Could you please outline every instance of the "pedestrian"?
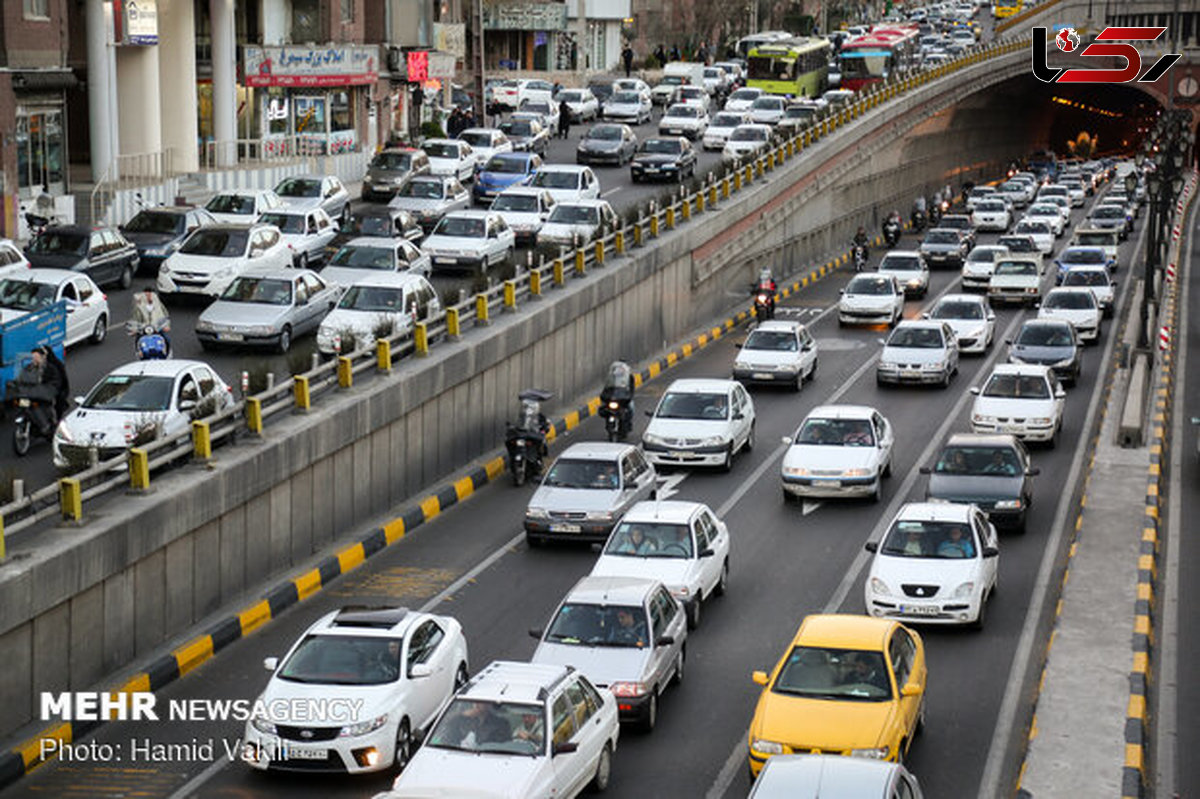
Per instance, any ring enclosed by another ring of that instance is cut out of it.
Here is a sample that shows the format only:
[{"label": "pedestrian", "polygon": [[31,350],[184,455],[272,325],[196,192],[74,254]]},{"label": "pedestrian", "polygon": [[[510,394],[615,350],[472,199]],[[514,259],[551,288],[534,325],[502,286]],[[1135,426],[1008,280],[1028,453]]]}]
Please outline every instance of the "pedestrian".
[{"label": "pedestrian", "polygon": [[667,59],[667,54],[664,45],[660,43],[654,52],[654,56],[660,67],[666,63]]},{"label": "pedestrian", "polygon": [[624,65],[626,77],[629,78],[631,74],[632,65],[634,57],[634,52],[627,42],[622,54],[622,58]]},{"label": "pedestrian", "polygon": [[571,122],[571,113],[568,105],[565,101],[559,102],[559,137],[565,140],[568,136]]},{"label": "pedestrian", "polygon": [[672,46],[670,54],[671,61],[681,61],[681,53],[678,44]]}]

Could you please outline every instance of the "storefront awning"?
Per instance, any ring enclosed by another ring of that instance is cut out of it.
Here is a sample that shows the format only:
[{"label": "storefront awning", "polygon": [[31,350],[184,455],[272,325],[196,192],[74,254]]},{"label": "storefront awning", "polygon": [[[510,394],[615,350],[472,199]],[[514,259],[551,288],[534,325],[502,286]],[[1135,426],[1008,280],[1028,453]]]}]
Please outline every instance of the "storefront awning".
[{"label": "storefront awning", "polygon": [[25,70],[12,72],[12,87],[15,92],[30,92],[71,89],[78,85],[78,81],[73,72],[67,68],[60,70]]}]

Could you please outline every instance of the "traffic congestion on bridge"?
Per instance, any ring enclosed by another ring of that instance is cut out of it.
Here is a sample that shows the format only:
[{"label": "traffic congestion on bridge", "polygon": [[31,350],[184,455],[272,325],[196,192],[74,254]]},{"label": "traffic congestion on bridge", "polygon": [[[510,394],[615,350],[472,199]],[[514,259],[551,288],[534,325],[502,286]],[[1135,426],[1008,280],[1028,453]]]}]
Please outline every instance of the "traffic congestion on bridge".
[{"label": "traffic congestion on bridge", "polygon": [[[1081,0],[801,3],[793,16],[765,7],[706,19],[701,0],[676,10],[708,35],[675,44],[638,3],[444,5],[432,20],[397,1],[156,3],[26,1],[19,22],[3,26],[18,133],[0,248],[0,380],[5,410],[0,505],[0,676],[0,797],[572,797],[587,791],[622,797],[1182,797],[1200,791],[1200,767],[1189,759],[1200,695],[1187,666],[1200,644],[1186,611],[1196,592],[1186,518],[1198,506],[1196,324],[1188,315],[1196,248],[1198,11],[1161,2],[1090,4]],[[1083,52],[1098,38],[1140,42],[1142,85],[1103,72]],[[21,63],[21,34],[63,64]]]}]

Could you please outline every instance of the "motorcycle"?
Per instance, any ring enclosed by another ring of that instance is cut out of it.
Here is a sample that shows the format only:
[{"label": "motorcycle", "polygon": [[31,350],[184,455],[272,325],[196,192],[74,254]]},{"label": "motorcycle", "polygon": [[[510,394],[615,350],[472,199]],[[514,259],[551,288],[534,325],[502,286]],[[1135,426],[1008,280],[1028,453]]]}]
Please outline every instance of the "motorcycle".
[{"label": "motorcycle", "polygon": [[151,325],[145,325],[140,329],[135,345],[138,360],[160,360],[169,358],[169,345],[165,337],[160,330]]},{"label": "motorcycle", "polygon": [[929,214],[929,223],[931,227],[936,227],[940,221],[942,216],[943,208],[941,203],[934,203],[930,209]]},{"label": "motorcycle", "polygon": [[866,268],[868,259],[866,246],[861,245],[855,245],[852,250],[852,256],[856,272],[861,272]]},{"label": "motorcycle", "polygon": [[50,440],[58,421],[55,409],[54,387],[20,379],[9,382],[7,394],[10,404],[16,409],[12,442],[14,454],[20,457],[27,454],[35,437]]},{"label": "motorcycle", "polygon": [[912,215],[911,219],[914,232],[920,233],[925,229],[927,222],[927,217],[925,212],[921,210],[915,210]]},{"label": "motorcycle", "polygon": [[598,413],[604,418],[607,441],[614,442],[624,440],[631,430],[633,414],[628,399],[611,398],[603,402]]},{"label": "motorcycle", "polygon": [[754,300],[753,309],[755,317],[760,321],[774,318],[775,302],[773,293],[765,289],[759,289],[755,295]]},{"label": "motorcycle", "polygon": [[540,403],[549,400],[553,395],[549,392],[537,389],[529,389],[518,394],[522,405],[521,418],[518,423],[507,423],[505,443],[508,456],[508,467],[515,486],[522,486],[530,477],[535,479],[542,474],[544,457],[548,452],[545,442],[545,435],[550,429],[549,423],[540,411]]},{"label": "motorcycle", "polygon": [[888,247],[895,247],[899,241],[901,234],[901,225],[898,219],[892,218],[884,223],[883,230],[883,234]]}]

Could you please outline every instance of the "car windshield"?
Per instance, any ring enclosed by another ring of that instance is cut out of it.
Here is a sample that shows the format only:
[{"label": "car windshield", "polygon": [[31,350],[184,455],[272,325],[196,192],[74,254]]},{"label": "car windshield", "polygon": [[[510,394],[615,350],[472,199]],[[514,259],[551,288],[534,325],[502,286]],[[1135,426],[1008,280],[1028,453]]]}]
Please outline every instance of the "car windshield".
[{"label": "car windshield", "polygon": [[243,215],[253,215],[255,211],[255,203],[253,197],[235,194],[224,194],[213,197],[205,206],[206,210],[217,213]]},{"label": "car windshield", "polygon": [[1073,342],[1070,328],[1068,324],[1049,324],[1027,323],[1022,328],[1015,340],[1015,344],[1023,346],[1046,347],[1062,347],[1071,346]]},{"label": "car windshield", "polygon": [[1020,233],[1041,234],[1047,234],[1051,232],[1047,223],[1030,220],[1022,220],[1017,226],[1015,230]]},{"label": "car windshield", "polygon": [[934,328],[914,327],[899,327],[893,331],[887,342],[888,346],[893,347],[926,349],[941,349],[945,346],[940,331]]},{"label": "car windshield", "polygon": [[1048,384],[1042,377],[1037,376],[1010,374],[993,374],[981,393],[986,397],[1011,398],[1047,399],[1051,396]]},{"label": "car windshield", "polygon": [[638,557],[687,559],[693,557],[693,547],[689,527],[685,524],[634,522],[623,521],[613,532],[603,554],[608,555]]},{"label": "car windshield", "polygon": [[53,255],[72,255],[82,257],[87,255],[89,243],[89,237],[83,234],[51,231],[34,238],[28,249],[30,253]]},{"label": "car windshield", "polygon": [[434,235],[439,235],[451,237],[474,238],[483,239],[487,233],[484,219],[450,216],[442,219],[433,231]]},{"label": "car windshield", "polygon": [[544,486],[556,488],[614,490],[620,488],[620,479],[617,463],[613,461],[586,459],[572,459],[560,458],[553,465],[543,481]]},{"label": "car windshield", "polygon": [[1067,273],[1063,281],[1063,286],[1109,286],[1109,280],[1106,274],[1102,271],[1090,269],[1071,269]]},{"label": "car windshield", "polygon": [[767,140],[767,132],[761,129],[756,128],[738,127],[730,136],[730,141],[737,141],[760,142]]},{"label": "car windshield", "polygon": [[986,263],[994,263],[996,259],[1006,254],[1004,249],[988,247],[976,247],[968,256],[968,261]]},{"label": "car windshield", "polygon": [[394,251],[388,248],[352,245],[346,245],[339,249],[329,262],[331,266],[365,269],[392,270],[395,262]]},{"label": "car windshield", "polygon": [[1106,246],[1115,243],[1114,238],[1117,234],[1104,232],[1077,232],[1074,237],[1079,244],[1087,245]]},{"label": "car windshield", "polygon": [[988,475],[1006,477],[1018,476],[1022,472],[1020,460],[1016,452],[1010,446],[952,446],[943,450],[934,468],[934,473],[956,475]]},{"label": "car windshield", "polygon": [[187,238],[178,252],[185,254],[227,258],[236,258],[245,254],[249,235],[248,231],[212,230],[199,229]]},{"label": "car windshield", "polygon": [[1037,266],[1029,262],[1009,261],[1002,261],[996,265],[994,276],[1037,276]]},{"label": "car windshield", "polygon": [[559,204],[552,211],[547,221],[552,223],[599,226],[599,208],[575,205]]},{"label": "car windshield", "polygon": [[305,231],[305,219],[304,215],[275,212],[261,214],[260,221],[266,224],[274,225],[279,228],[281,232],[292,234],[303,234]]},{"label": "car windshield", "polygon": [[553,189],[576,189],[579,185],[579,173],[562,171],[548,170],[537,172],[532,182],[535,186]]},{"label": "car windshield", "polygon": [[445,142],[427,142],[422,146],[428,156],[440,158],[458,159],[460,156],[460,150],[457,144]]},{"label": "car windshield", "polygon": [[174,378],[163,376],[129,375],[108,375],[96,386],[85,399],[81,407],[90,409],[120,411],[141,411],[148,412],[169,410]]},{"label": "car windshield", "polygon": [[1030,216],[1051,217],[1056,217],[1060,216],[1059,208],[1055,205],[1035,205],[1030,207],[1027,212]]},{"label": "car windshield", "polygon": [[969,525],[965,522],[924,520],[897,520],[886,535],[880,550],[881,554],[900,557],[948,559],[953,558],[974,558],[977,550]]},{"label": "car windshield", "polygon": [[444,195],[444,184],[439,180],[432,181],[420,180],[412,180],[401,188],[397,194],[402,197],[424,199],[442,199]]},{"label": "car windshield", "polygon": [[729,97],[730,100],[746,101],[752,101],[758,98],[761,94],[761,90],[749,89],[739,89],[731,94]]},{"label": "car windshield", "polygon": [[583,92],[574,90],[560,92],[559,99],[562,102],[575,103],[584,101]]},{"label": "car windshield", "polygon": [[500,129],[508,135],[515,137],[524,137],[533,135],[532,124],[529,120],[511,120],[505,122],[500,125]]},{"label": "car windshield", "polygon": [[1039,196],[1054,197],[1052,196],[1067,197],[1070,191],[1064,186],[1044,186],[1039,192]]},{"label": "car windshield", "polygon": [[684,105],[680,104],[671,107],[664,116],[678,118],[698,118],[702,112],[701,108],[691,105]]},{"label": "car windshield", "polygon": [[669,139],[648,139],[641,144],[640,153],[657,154],[677,155],[682,152],[683,146],[680,141]]},{"label": "car windshield", "polygon": [[646,648],[649,642],[645,613],[641,607],[635,606],[564,603],[546,631],[545,640],[553,643],[593,647]]},{"label": "car windshield", "polygon": [[391,237],[397,232],[391,217],[376,215],[356,216],[352,217],[348,232],[364,236]]},{"label": "car windshield", "polygon": [[810,418],[804,422],[795,439],[797,444],[826,446],[874,446],[875,440],[870,421],[863,419],[834,419]]},{"label": "car windshield", "polygon": [[380,685],[395,682],[400,678],[402,640],[398,639],[371,636],[309,635],[297,647],[278,670],[276,678],[290,682],[326,685]]},{"label": "car windshield", "polygon": [[275,189],[276,194],[282,197],[318,197],[321,193],[322,180],[307,178],[291,178],[280,183]]},{"label": "car windshield", "polygon": [[978,320],[986,318],[982,305],[974,302],[951,300],[941,302],[937,305],[931,314],[932,319],[945,320]]},{"label": "car windshield", "polygon": [[662,399],[655,414],[655,418],[679,419],[725,420],[729,417],[728,397],[724,394],[711,393],[669,392]]},{"label": "car windshield", "polygon": [[508,174],[524,174],[526,171],[526,164],[524,160],[512,158],[508,158],[494,157],[487,162],[484,171],[493,173]]},{"label": "car windshield", "polygon": [[486,148],[492,146],[492,135],[488,132],[472,132],[468,131],[460,134],[458,138],[474,147],[482,147]]},{"label": "car windshield", "polygon": [[959,235],[955,232],[947,230],[934,230],[926,233],[924,241],[929,244],[959,244]]},{"label": "car windshield", "polygon": [[750,333],[743,346],[743,350],[756,350],[786,352],[795,352],[799,350],[799,346],[796,334],[789,331],[767,330],[756,330]]},{"label": "car windshield", "polygon": [[292,286],[291,281],[275,278],[253,277],[242,276],[234,280],[220,296],[220,300],[230,302],[255,303],[285,306],[291,304]]},{"label": "car windshield", "polygon": [[615,104],[640,104],[640,96],[637,92],[627,91],[615,92],[611,97],[609,102]]},{"label": "car windshield", "polygon": [[795,119],[806,119],[815,116],[816,112],[816,108],[812,106],[789,106],[785,111],[785,117]]},{"label": "car windshield", "polygon": [[352,285],[347,290],[339,302],[337,307],[341,309],[369,312],[392,313],[401,311],[403,307],[403,290],[399,288],[382,286],[358,285]]},{"label": "car windshield", "polygon": [[976,212],[997,213],[1006,211],[1006,206],[1002,201],[990,200],[976,202],[975,208]]},{"label": "car windshield", "polygon": [[921,263],[920,259],[914,256],[899,256],[889,255],[885,256],[879,267],[879,271],[896,271],[900,272],[917,271],[921,271]]},{"label": "car windshield", "polygon": [[601,125],[594,127],[588,131],[586,138],[607,141],[615,141],[622,139],[622,131],[620,127],[609,125]]},{"label": "car windshield", "polygon": [[752,103],[752,108],[756,110],[780,110],[783,101],[779,98],[771,97],[759,97]]},{"label": "car windshield", "polygon": [[521,104],[520,109],[522,111],[538,113],[544,115],[551,115],[551,107],[548,103],[527,101]]},{"label": "car windshield", "polygon": [[124,227],[124,231],[128,233],[143,233],[177,235],[183,232],[185,228],[185,216],[181,214],[143,210],[134,216]]},{"label": "car windshield", "polygon": [[1031,237],[1001,237],[997,242],[1004,246],[1011,252],[1015,253],[1032,252],[1036,251],[1036,244]]},{"label": "car windshield", "polygon": [[849,284],[844,292],[848,295],[891,295],[895,293],[892,278],[881,278],[863,276],[854,278]]},{"label": "car windshield", "polygon": [[408,171],[411,167],[412,155],[408,153],[381,152],[372,159],[370,166],[375,168],[394,171]]},{"label": "car windshield", "polygon": [[471,699],[459,696],[453,700],[430,733],[424,747],[479,753],[536,756],[545,754],[547,734],[544,705]]},{"label": "car windshield", "polygon": [[496,197],[491,206],[491,210],[530,213],[537,213],[539,209],[538,197],[532,195],[520,194],[511,195],[501,194]]},{"label": "car windshield", "polygon": [[1076,290],[1072,291],[1051,291],[1043,303],[1042,307],[1049,309],[1080,310],[1091,310],[1096,308],[1095,295],[1089,290]]},{"label": "car windshield", "polygon": [[0,307],[23,311],[33,311],[51,305],[55,300],[57,290],[54,285],[23,280],[5,280],[0,283]]},{"label": "car windshield", "polygon": [[1094,218],[1113,219],[1124,219],[1125,215],[1124,209],[1118,207],[1108,206],[1102,206],[1094,209],[1092,215]]},{"label": "car windshield", "polygon": [[770,689],[776,693],[832,700],[870,701],[885,701],[892,698],[891,680],[881,652],[813,647],[796,645],[784,661]]}]

